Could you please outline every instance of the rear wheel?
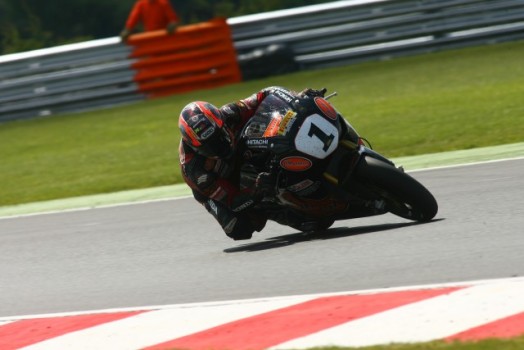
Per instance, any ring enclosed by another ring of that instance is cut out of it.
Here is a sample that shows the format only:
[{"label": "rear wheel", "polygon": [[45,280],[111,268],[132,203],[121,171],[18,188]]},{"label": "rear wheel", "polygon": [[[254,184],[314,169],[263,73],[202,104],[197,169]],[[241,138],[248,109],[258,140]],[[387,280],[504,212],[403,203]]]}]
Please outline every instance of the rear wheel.
[{"label": "rear wheel", "polygon": [[355,170],[354,179],[375,193],[385,201],[387,211],[404,218],[417,221],[430,221],[436,214],[438,210],[438,205],[433,195],[421,184],[416,180],[407,174],[391,165],[380,160],[370,157],[365,157],[360,162]]}]

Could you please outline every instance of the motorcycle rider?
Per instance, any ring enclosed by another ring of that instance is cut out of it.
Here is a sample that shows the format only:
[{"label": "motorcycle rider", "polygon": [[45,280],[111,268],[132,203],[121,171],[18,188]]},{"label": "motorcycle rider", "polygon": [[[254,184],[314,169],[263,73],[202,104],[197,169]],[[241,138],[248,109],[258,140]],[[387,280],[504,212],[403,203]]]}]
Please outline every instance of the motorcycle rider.
[{"label": "motorcycle rider", "polygon": [[250,239],[255,231],[259,232],[266,226],[267,216],[254,208],[262,193],[274,185],[274,175],[267,173],[262,173],[257,176],[255,196],[243,191],[239,188],[241,155],[236,152],[239,134],[246,123],[255,113],[257,108],[268,95],[283,91],[297,95],[314,97],[324,95],[325,90],[316,90],[308,88],[297,94],[281,87],[268,87],[246,98],[230,103],[218,108],[208,102],[200,101],[191,102],[182,109],[178,123],[182,137],[179,147],[179,155],[182,175],[185,181],[191,188],[194,196],[218,222],[227,235],[234,240]]}]

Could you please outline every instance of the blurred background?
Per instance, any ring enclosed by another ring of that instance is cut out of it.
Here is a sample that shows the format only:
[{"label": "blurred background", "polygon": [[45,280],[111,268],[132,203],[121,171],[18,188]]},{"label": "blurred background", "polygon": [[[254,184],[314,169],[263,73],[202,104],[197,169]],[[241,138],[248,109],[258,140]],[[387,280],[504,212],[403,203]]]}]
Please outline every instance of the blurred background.
[{"label": "blurred background", "polygon": [[[37,49],[59,45],[116,36],[122,29],[131,8],[136,0],[54,0],[50,1],[34,0],[0,0],[0,55]],[[221,17],[228,18],[243,15],[315,4],[330,2],[330,0],[194,0],[190,1],[178,0],[170,0],[181,20],[182,24],[188,24],[206,21],[215,17]]]}]

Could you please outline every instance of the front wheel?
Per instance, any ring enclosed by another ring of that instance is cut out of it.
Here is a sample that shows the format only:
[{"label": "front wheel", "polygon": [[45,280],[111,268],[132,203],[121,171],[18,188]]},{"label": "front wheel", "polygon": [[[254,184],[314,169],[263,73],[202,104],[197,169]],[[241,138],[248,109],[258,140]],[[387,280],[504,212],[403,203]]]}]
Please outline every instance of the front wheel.
[{"label": "front wheel", "polygon": [[376,194],[386,202],[386,210],[398,216],[408,219],[421,222],[430,221],[436,214],[438,210],[438,205],[433,195],[421,184],[416,180],[407,174],[391,165],[380,160],[370,157],[364,157],[357,166],[354,174],[355,180],[362,184]]}]

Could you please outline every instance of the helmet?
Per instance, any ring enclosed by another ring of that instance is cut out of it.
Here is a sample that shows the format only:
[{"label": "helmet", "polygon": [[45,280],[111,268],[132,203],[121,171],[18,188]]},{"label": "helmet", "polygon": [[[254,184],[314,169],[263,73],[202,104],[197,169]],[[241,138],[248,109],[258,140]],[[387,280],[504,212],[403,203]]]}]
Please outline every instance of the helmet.
[{"label": "helmet", "polygon": [[182,110],[179,119],[179,126],[183,141],[201,155],[212,158],[228,158],[233,152],[233,134],[225,124],[221,118],[221,114],[218,108],[207,102],[197,101],[188,104]]}]

